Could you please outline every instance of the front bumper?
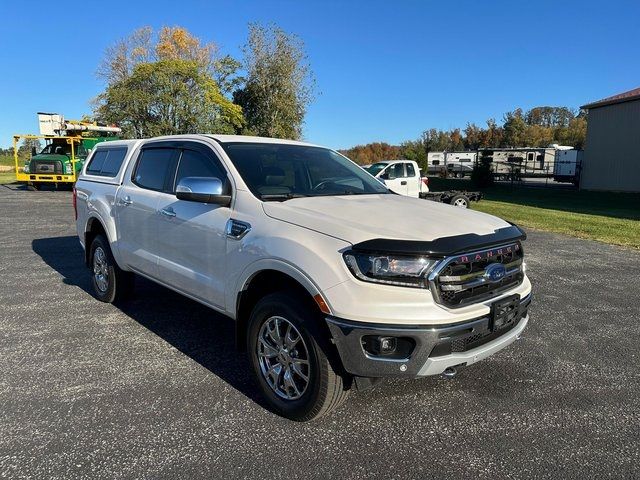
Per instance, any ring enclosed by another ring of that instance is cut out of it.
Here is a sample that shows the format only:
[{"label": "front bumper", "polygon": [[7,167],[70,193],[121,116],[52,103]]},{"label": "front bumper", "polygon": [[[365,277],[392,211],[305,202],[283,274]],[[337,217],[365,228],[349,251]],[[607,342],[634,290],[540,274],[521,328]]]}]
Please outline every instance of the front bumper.
[{"label": "front bumper", "polygon": [[71,183],[76,182],[76,176],[71,174],[62,174],[58,173],[46,174],[18,173],[17,172],[16,177],[17,181],[32,182],[60,183],[62,182]]},{"label": "front bumper", "polygon": [[[363,377],[410,376],[423,376],[441,374],[447,367],[469,365],[489,356],[507,346],[517,339],[529,321],[528,308],[532,298],[530,294],[521,298],[513,321],[499,330],[492,330],[491,325],[492,321],[489,315],[455,324],[443,326],[407,326],[370,324],[348,321],[332,317],[325,318],[346,372]],[[365,350],[363,339],[368,336],[375,337],[381,336],[397,338],[414,345],[407,355],[375,355]]]}]

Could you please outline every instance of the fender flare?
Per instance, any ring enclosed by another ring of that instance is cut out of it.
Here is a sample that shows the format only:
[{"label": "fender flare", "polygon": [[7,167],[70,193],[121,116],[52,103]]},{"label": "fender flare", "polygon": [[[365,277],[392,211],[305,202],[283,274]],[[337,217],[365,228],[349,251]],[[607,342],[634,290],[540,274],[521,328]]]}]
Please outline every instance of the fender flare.
[{"label": "fender flare", "polygon": [[84,237],[82,240],[85,247],[85,261],[88,266],[90,250],[91,246],[86,243],[87,234],[90,230],[89,227],[92,222],[96,221],[101,225],[109,243],[109,245],[116,261],[119,265],[119,252],[117,252],[116,244],[115,240],[116,234],[113,226],[109,229],[109,223],[105,221],[99,211],[92,209],[88,212],[84,228]]},{"label": "fender flare", "polygon": [[305,288],[312,297],[316,295],[321,294],[321,290],[309,276],[292,264],[281,259],[275,258],[266,258],[254,262],[245,267],[239,276],[234,288],[229,297],[232,307],[228,309],[236,318],[238,306],[238,301],[240,293],[246,290],[251,281],[260,273],[267,270],[276,271],[292,278]]}]

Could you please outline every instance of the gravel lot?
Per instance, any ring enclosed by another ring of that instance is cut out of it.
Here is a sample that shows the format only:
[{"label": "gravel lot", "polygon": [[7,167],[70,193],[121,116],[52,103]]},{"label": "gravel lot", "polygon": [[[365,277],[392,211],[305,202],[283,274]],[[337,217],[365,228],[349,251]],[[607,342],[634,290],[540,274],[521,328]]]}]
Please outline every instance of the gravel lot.
[{"label": "gravel lot", "polygon": [[136,298],[120,308],[94,301],[75,231],[70,192],[33,192],[0,185],[0,477],[5,478],[433,478],[639,478],[640,452],[640,275],[640,252],[547,233],[531,232],[526,245],[528,267],[534,287],[531,322],[521,341],[491,358],[462,371],[455,379],[387,380],[369,391],[355,393],[336,414],[312,424],[295,424],[266,411],[248,374],[247,358],[234,352],[232,321],[150,282],[139,281]]}]

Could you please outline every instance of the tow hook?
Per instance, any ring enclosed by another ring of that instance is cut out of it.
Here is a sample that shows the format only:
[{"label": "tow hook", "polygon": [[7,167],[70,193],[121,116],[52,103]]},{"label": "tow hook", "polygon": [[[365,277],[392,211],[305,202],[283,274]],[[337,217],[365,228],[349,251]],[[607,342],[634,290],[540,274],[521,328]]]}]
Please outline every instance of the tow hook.
[{"label": "tow hook", "polygon": [[456,368],[454,367],[448,367],[442,372],[442,376],[449,379],[455,377],[457,374],[458,373]]}]

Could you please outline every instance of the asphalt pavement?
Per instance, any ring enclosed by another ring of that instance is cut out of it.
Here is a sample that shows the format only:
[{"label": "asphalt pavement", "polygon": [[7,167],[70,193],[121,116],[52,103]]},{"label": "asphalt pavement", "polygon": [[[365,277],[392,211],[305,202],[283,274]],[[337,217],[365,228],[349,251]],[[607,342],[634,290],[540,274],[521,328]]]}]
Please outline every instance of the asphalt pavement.
[{"label": "asphalt pavement", "polygon": [[313,423],[299,424],[278,417],[264,407],[249,372],[247,358],[235,352],[232,321],[149,281],[138,281],[135,298],[118,307],[97,302],[90,293],[90,280],[75,233],[70,191],[29,191],[0,185],[0,478],[66,478],[299,478],[303,479],[398,478],[640,478],[640,252],[549,233],[531,231],[525,246],[528,270],[534,289],[530,323],[521,340],[488,359],[462,370],[454,379],[386,380],[370,390],[355,393],[335,414]]}]

